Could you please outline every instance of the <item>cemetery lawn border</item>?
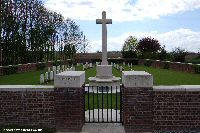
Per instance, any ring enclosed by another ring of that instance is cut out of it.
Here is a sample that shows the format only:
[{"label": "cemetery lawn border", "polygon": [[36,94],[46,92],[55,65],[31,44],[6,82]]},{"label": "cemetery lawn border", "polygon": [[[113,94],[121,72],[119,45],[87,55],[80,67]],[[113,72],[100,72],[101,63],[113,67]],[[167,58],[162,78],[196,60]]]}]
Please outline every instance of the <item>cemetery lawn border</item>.
[{"label": "cemetery lawn border", "polygon": [[[143,66],[141,65],[134,65],[132,69],[134,70],[137,71],[144,71],[148,72],[153,75],[154,81],[154,85],[200,85],[200,74],[195,74],[177,71],[165,69],[156,68]],[[8,75],[0,76],[0,85],[39,85],[40,73],[43,73],[48,70],[43,70],[39,71],[35,71],[22,73]],[[96,67],[92,67],[94,68],[87,69],[86,72],[86,85],[88,82],[88,78],[96,75]],[[121,77],[122,72],[113,67],[113,74],[118,77]],[[82,68],[82,66],[78,66],[77,68],[76,66],[76,71],[83,71]],[[130,68],[126,65],[127,66],[123,66],[125,70],[126,71],[131,70],[131,68]],[[52,81],[44,85],[53,85],[53,81]]]}]

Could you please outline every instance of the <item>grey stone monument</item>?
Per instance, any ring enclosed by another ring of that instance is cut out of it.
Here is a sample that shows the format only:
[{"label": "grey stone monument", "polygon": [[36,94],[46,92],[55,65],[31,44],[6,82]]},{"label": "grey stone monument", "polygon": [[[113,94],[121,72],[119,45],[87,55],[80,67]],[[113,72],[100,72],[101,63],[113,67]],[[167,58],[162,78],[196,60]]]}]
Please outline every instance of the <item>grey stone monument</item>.
[{"label": "grey stone monument", "polygon": [[104,10],[102,13],[102,19],[96,19],[96,24],[102,24],[102,60],[101,65],[97,65],[97,72],[95,77],[89,77],[89,85],[92,86],[111,86],[115,87],[120,85],[120,77],[116,77],[112,75],[112,65],[108,65],[107,56],[107,29],[106,24],[112,24],[112,19],[106,19],[106,13]]}]

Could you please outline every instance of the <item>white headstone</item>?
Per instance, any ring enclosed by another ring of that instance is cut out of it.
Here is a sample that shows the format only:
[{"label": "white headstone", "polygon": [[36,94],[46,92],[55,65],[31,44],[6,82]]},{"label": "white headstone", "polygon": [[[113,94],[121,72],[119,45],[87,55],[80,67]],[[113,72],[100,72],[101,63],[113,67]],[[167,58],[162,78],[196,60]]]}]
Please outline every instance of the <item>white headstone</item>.
[{"label": "white headstone", "polygon": [[49,68],[48,66],[48,72],[52,71],[51,70],[50,66]]},{"label": "white headstone", "polygon": [[123,64],[124,65],[126,65],[124,61]]},{"label": "white headstone", "polygon": [[65,66],[63,65],[61,67],[63,72],[65,70]]},{"label": "white headstone", "polygon": [[93,67],[91,62],[89,65],[90,69],[91,68]]},{"label": "white headstone", "polygon": [[85,65],[83,65],[83,70],[85,70]]},{"label": "white headstone", "polygon": [[54,77],[53,75],[53,71],[51,71],[50,74],[50,80],[52,81]]},{"label": "white headstone", "polygon": [[96,19],[96,24],[102,24],[102,61],[101,65],[108,65],[107,58],[107,29],[106,24],[112,24],[112,19],[106,19],[106,13],[104,10],[102,13],[102,19]]},{"label": "white headstone", "polygon": [[119,69],[119,65],[117,64],[116,68]]},{"label": "white headstone", "polygon": [[40,84],[43,84],[44,82],[44,74],[41,74],[40,77]]},{"label": "white headstone", "polygon": [[120,71],[123,71],[123,66],[120,66]]},{"label": "white headstone", "polygon": [[45,80],[48,81],[49,79],[49,72],[46,72],[45,75]]},{"label": "white headstone", "polygon": [[132,67],[132,62],[131,64],[131,69]]},{"label": "white headstone", "polygon": [[53,71],[56,71],[56,66],[53,66]]},{"label": "white headstone", "polygon": [[128,67],[130,67],[129,63],[128,62]]}]

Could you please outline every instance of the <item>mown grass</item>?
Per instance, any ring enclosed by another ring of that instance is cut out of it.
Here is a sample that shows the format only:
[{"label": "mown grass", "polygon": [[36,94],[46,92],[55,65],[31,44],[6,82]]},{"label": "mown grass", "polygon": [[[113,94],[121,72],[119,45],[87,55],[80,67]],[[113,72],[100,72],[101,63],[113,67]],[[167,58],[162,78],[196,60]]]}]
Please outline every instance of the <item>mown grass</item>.
[{"label": "mown grass", "polygon": [[[154,85],[199,85],[200,83],[200,74],[194,74],[183,72],[175,71],[171,70],[163,69],[156,68],[143,66],[139,65],[136,65],[132,67],[133,70],[138,71],[144,71],[148,72],[153,75],[154,81]],[[15,74],[10,75],[0,76],[0,85],[39,85],[40,73],[44,73],[45,70],[42,71],[36,71],[23,73]],[[92,67],[94,68],[87,69],[86,72],[86,83],[88,83],[88,78],[96,75],[96,67]],[[122,73],[118,70],[114,68],[113,69],[113,75],[114,75],[120,78]],[[82,66],[79,66],[75,68],[77,69],[75,70],[82,71]],[[124,66],[124,67],[126,71],[132,69],[127,66]],[[48,85],[53,85],[53,81],[52,81],[48,83],[46,84]]]},{"label": "mown grass", "polygon": [[[165,69],[154,68],[152,67],[140,66],[136,65],[135,67],[134,65],[132,69],[136,71],[144,71],[148,72],[153,75],[154,83],[154,85],[199,85],[200,83],[200,74],[195,74],[183,72],[171,70]],[[127,66],[126,67],[127,69]]]},{"label": "mown grass", "polygon": [[115,93],[110,94],[104,93],[98,93],[98,96],[95,92],[94,94],[92,93],[86,93],[85,98],[85,110],[89,110],[87,109],[93,110],[93,108],[96,109],[103,109],[101,108],[106,109],[120,109],[120,95],[118,92],[117,94]]},{"label": "mown grass", "polygon": [[48,70],[39,70],[41,71],[36,71],[21,73],[14,74],[8,75],[0,76],[0,85],[36,85],[40,84],[40,74],[45,72]]}]

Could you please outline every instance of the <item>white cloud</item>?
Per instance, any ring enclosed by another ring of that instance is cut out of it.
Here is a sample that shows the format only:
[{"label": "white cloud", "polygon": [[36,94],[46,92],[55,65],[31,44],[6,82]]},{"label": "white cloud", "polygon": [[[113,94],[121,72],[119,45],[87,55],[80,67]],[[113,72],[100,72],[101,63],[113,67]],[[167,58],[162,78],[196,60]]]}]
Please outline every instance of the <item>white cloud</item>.
[{"label": "white cloud", "polygon": [[128,21],[141,20],[145,18],[158,19],[162,16],[170,15],[182,12],[193,10],[199,8],[200,8],[200,0],[136,0],[136,2],[132,2],[131,0],[48,0],[45,2],[45,6],[50,9],[59,12],[65,16],[66,18],[70,18],[78,20],[94,20],[101,17],[101,13],[103,10],[107,11],[108,17],[109,18],[111,18],[116,21]]},{"label": "white cloud", "polygon": [[[195,32],[189,29],[178,29],[176,30],[163,33],[159,33],[155,31],[149,32],[141,32],[125,33],[117,37],[108,38],[108,51],[120,51],[124,42],[124,41],[127,37],[131,35],[135,36],[139,39],[143,38],[144,37],[150,36],[154,38],[158,39],[162,46],[165,45],[166,50],[168,51],[172,51],[172,49],[176,47],[180,47],[186,49],[187,51],[196,52],[200,51],[200,32]],[[89,42],[92,48],[90,51],[91,52],[96,52],[97,50],[101,50],[101,40],[93,40]]]}]

